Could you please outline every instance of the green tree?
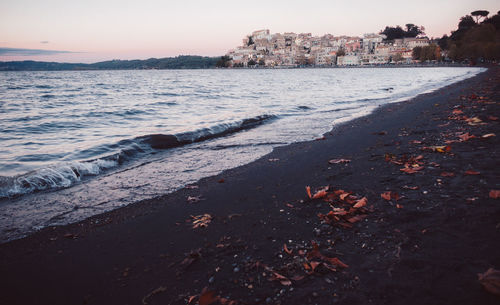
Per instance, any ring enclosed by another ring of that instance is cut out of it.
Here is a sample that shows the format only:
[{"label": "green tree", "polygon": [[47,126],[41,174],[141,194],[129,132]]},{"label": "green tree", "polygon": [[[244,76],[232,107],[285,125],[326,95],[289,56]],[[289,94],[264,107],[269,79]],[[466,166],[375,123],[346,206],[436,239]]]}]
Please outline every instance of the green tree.
[{"label": "green tree", "polygon": [[231,62],[231,58],[228,56],[223,56],[217,61],[216,66],[217,67],[222,68],[226,68],[230,66]]}]

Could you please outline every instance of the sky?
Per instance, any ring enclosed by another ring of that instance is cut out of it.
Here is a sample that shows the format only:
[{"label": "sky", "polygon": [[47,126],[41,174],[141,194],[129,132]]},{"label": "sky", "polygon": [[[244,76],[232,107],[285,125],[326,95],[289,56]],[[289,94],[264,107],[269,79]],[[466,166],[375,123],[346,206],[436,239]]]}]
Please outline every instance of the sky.
[{"label": "sky", "polygon": [[92,62],[115,59],[139,59],[167,57],[182,55],[220,56],[240,45],[243,38],[254,30],[268,29],[273,33],[280,32],[311,33],[315,35],[332,34],[336,36],[344,35],[361,36],[365,33],[378,32],[388,26],[404,25],[408,23],[425,26],[428,37],[440,37],[457,28],[459,18],[474,10],[485,9],[494,15],[500,8],[499,0],[422,0],[418,1],[368,0],[345,1],[329,0],[273,0],[253,0],[249,1],[227,0],[216,1],[198,0],[139,0],[0,0],[0,61],[23,60],[34,60],[68,62]]}]

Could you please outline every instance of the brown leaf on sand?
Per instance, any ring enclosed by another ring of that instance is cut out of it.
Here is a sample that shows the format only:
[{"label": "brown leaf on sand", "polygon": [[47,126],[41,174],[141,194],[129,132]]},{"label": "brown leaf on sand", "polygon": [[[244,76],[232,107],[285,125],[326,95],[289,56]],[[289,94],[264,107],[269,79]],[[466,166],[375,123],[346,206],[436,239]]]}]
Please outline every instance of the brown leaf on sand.
[{"label": "brown leaf on sand", "polygon": [[219,298],[220,297],[216,296],[214,291],[210,291],[206,288],[204,288],[199,298],[199,305],[209,305],[215,303]]},{"label": "brown leaf on sand", "polygon": [[332,164],[347,163],[351,162],[351,160],[349,159],[333,159],[328,161],[330,162],[328,163]]},{"label": "brown leaf on sand", "polygon": [[192,220],[192,224],[193,224],[192,228],[195,229],[203,227],[207,227],[210,222],[211,222],[212,218],[213,217],[209,214],[202,214],[204,215],[192,216],[191,215]]},{"label": "brown leaf on sand", "polygon": [[464,173],[467,175],[479,175],[480,173],[480,172],[472,170],[468,170]]},{"label": "brown leaf on sand", "polygon": [[308,261],[314,258],[318,258],[328,262],[333,265],[338,266],[345,268],[348,268],[348,265],[342,262],[337,258],[335,257],[331,258],[324,255],[319,251],[319,247],[317,243],[316,242],[312,242],[313,249],[308,253],[307,257]]},{"label": "brown leaf on sand", "polygon": [[271,281],[276,280],[280,281],[281,284],[285,286],[290,286],[292,283],[288,278],[278,273],[273,271],[272,274],[272,275],[269,280]]},{"label": "brown leaf on sand", "polygon": [[402,171],[408,174],[412,174],[416,173],[421,170],[425,168],[423,166],[419,166],[417,167],[412,167],[414,168],[407,167],[401,168],[400,171]]},{"label": "brown leaf on sand", "polygon": [[478,275],[478,279],[485,289],[487,291],[491,293],[496,295],[500,295],[500,270],[495,270],[497,269],[489,268],[485,273],[479,274]]},{"label": "brown leaf on sand", "polygon": [[326,188],[323,188],[317,191],[312,197],[312,199],[319,199],[325,197],[327,194],[328,187],[324,187]]},{"label": "brown leaf on sand", "polygon": [[341,200],[345,200],[346,197],[350,195],[350,193],[346,192],[341,194],[340,193],[339,197]]},{"label": "brown leaf on sand", "polygon": [[498,119],[498,117],[489,115],[489,116],[486,117],[490,120],[497,121]]},{"label": "brown leaf on sand", "polygon": [[283,246],[283,249],[287,254],[292,255],[292,250],[289,250],[287,247],[286,242]]},{"label": "brown leaf on sand", "polygon": [[310,199],[312,198],[310,186],[306,186],[306,190],[307,194]]},{"label": "brown leaf on sand", "polygon": [[381,197],[384,199],[388,201],[391,200],[396,200],[396,201],[400,199],[400,197],[398,193],[390,191],[387,191],[383,193],[382,192]]},{"label": "brown leaf on sand", "polygon": [[453,177],[456,175],[452,172],[442,172],[440,175],[440,176],[445,177]]},{"label": "brown leaf on sand", "polygon": [[476,138],[476,136],[472,135],[468,134],[470,133],[466,133],[458,136],[459,137],[461,141],[466,141],[473,138]]},{"label": "brown leaf on sand", "polygon": [[490,190],[489,195],[490,198],[496,199],[500,198],[500,190]]},{"label": "brown leaf on sand", "polygon": [[424,150],[429,150],[434,152],[445,153],[451,151],[451,146],[449,145],[445,145],[447,146],[425,146],[420,149]]},{"label": "brown leaf on sand", "polygon": [[493,137],[497,136],[493,133],[489,133],[489,134],[482,135],[481,138],[487,138]]},{"label": "brown leaf on sand", "polygon": [[401,188],[412,190],[418,190],[419,188],[419,186],[408,186],[406,185]]},{"label": "brown leaf on sand", "polygon": [[354,223],[362,220],[368,216],[365,215],[358,215],[351,217],[346,220],[350,223]]},{"label": "brown leaf on sand", "polygon": [[367,202],[367,198],[365,197],[363,197],[363,198],[359,200],[354,204],[353,208],[360,208],[366,206]]}]

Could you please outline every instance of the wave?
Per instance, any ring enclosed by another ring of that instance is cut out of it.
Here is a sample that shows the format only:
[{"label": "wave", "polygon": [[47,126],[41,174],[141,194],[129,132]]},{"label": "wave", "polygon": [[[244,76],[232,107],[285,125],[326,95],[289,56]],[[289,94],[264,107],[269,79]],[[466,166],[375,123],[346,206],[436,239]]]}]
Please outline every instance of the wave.
[{"label": "wave", "polygon": [[256,127],[276,118],[274,115],[262,115],[237,121],[219,124],[208,128],[204,128],[193,131],[176,134],[151,134],[129,139],[125,139],[113,144],[102,145],[75,154],[89,157],[92,152],[107,152],[107,155],[90,160],[80,161],[68,161],[13,177],[0,176],[0,198],[13,197],[44,190],[67,188],[82,180],[84,177],[95,176],[132,160],[159,150],[169,149],[224,136]]}]

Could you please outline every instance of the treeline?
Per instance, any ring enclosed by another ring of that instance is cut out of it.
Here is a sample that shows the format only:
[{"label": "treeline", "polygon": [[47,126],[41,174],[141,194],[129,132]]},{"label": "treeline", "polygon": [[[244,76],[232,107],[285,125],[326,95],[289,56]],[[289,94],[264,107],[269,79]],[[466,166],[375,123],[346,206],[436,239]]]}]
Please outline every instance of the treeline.
[{"label": "treeline", "polygon": [[451,36],[445,35],[438,41],[439,46],[446,51],[447,55],[451,60],[458,61],[464,61],[468,60],[472,63],[498,61],[500,58],[500,11],[488,18],[489,12],[484,10],[473,11],[470,15],[461,17],[456,30],[451,32]]},{"label": "treeline", "polygon": [[162,58],[158,59],[154,58],[143,60],[118,60],[106,61],[89,64],[84,64],[78,63],[74,64],[70,63],[45,62],[31,61],[22,61],[0,62],[0,71],[52,71],[75,70],[124,70],[147,69],[196,69],[215,68],[217,63],[221,59],[218,57],[187,56],[176,56],[178,57]]}]

